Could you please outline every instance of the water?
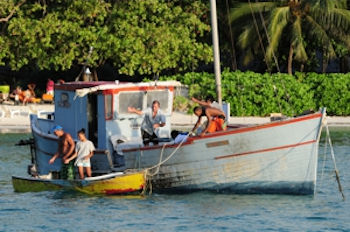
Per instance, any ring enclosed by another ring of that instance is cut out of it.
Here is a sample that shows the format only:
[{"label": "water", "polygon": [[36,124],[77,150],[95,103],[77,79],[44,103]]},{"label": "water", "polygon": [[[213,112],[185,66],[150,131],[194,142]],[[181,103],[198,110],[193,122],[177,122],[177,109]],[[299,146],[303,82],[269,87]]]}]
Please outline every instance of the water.
[{"label": "water", "polygon": [[30,160],[29,148],[13,146],[18,140],[29,138],[29,134],[0,134],[0,231],[350,231],[350,184],[348,168],[350,164],[350,129],[331,129],[331,135],[338,166],[344,191],[349,200],[342,201],[333,172],[334,168],[330,155],[326,156],[325,163],[323,157],[324,135],[321,140],[318,175],[317,195],[313,196],[216,194],[205,192],[176,195],[156,194],[146,197],[116,197],[90,196],[78,193],[59,191],[55,192],[17,193],[13,192],[11,181],[11,175],[26,175],[26,167]]}]

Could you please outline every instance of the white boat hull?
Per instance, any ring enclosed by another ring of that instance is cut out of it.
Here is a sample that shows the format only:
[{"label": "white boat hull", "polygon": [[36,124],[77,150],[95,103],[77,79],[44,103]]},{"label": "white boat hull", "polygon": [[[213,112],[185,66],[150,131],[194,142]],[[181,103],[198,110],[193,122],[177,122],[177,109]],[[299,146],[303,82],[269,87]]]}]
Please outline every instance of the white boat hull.
[{"label": "white boat hull", "polygon": [[[183,191],[206,190],[254,193],[258,192],[267,193],[312,194],[315,188],[317,167],[319,135],[321,130],[323,113],[317,113],[301,117],[252,127],[234,129],[223,132],[218,132],[201,138],[197,137],[190,138],[169,160],[160,166],[159,171],[153,178],[153,188],[161,190],[179,190]],[[147,168],[155,166],[160,162],[160,158],[163,148],[160,146],[156,148],[148,147],[137,149],[124,150],[126,168]],[[166,159],[175,150],[177,145],[167,146],[163,150],[162,160]],[[151,172],[157,170],[154,168]]]}]

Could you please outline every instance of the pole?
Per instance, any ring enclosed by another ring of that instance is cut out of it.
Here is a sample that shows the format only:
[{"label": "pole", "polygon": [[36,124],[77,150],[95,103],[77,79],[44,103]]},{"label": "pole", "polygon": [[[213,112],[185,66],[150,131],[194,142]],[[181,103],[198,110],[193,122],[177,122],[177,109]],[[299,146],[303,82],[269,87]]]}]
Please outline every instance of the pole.
[{"label": "pole", "polygon": [[219,104],[222,105],[221,83],[221,77],[220,62],[219,45],[218,32],[217,21],[216,4],[216,0],[210,0],[211,10],[211,15],[212,35],[213,44],[214,62],[214,69],[215,73],[216,85],[217,99]]}]

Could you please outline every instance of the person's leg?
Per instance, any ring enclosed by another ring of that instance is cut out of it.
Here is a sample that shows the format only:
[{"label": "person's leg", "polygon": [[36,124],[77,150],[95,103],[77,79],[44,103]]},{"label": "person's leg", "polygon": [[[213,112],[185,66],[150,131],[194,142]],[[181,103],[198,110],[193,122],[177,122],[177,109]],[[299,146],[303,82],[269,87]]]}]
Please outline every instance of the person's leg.
[{"label": "person's leg", "polygon": [[62,179],[66,180],[67,178],[67,165],[63,163],[62,164],[60,172],[60,179]]},{"label": "person's leg", "polygon": [[91,167],[86,167],[86,173],[88,177],[91,177],[92,175],[91,171]]},{"label": "person's leg", "polygon": [[153,144],[157,145],[158,143],[158,138],[156,134],[154,133],[153,133],[150,139],[151,142],[153,142]]},{"label": "person's leg", "polygon": [[79,175],[80,179],[84,179],[84,171],[83,166],[78,166]]},{"label": "person's leg", "polygon": [[67,164],[67,172],[66,176],[67,174],[67,179],[70,180],[74,180],[75,177],[74,173],[75,175],[74,168],[74,160],[73,160],[68,163],[70,164]]},{"label": "person's leg", "polygon": [[215,119],[216,118],[212,119],[208,128],[207,133],[211,133],[215,132],[217,128],[217,124]]},{"label": "person's leg", "polygon": [[151,139],[151,137],[146,131],[142,130],[141,131],[142,137],[144,145],[147,146],[148,146]]}]

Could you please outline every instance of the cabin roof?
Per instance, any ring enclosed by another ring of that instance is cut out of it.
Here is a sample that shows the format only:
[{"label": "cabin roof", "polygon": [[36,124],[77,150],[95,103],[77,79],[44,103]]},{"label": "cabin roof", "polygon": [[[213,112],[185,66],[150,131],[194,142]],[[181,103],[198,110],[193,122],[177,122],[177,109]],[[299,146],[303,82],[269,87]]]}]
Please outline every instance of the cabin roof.
[{"label": "cabin roof", "polygon": [[106,81],[95,81],[91,82],[71,82],[55,85],[55,90],[75,91],[77,96],[82,97],[89,93],[100,91],[119,90],[142,90],[153,89],[158,87],[167,88],[172,88],[177,86],[181,86],[181,83],[177,81],[172,81],[142,82],[134,83],[130,82]]},{"label": "cabin roof", "polygon": [[116,82],[110,81],[93,81],[89,82],[69,82],[55,85],[55,89],[59,90],[63,90],[74,91],[78,89],[96,87],[94,86],[109,85],[116,85]]}]

